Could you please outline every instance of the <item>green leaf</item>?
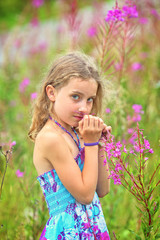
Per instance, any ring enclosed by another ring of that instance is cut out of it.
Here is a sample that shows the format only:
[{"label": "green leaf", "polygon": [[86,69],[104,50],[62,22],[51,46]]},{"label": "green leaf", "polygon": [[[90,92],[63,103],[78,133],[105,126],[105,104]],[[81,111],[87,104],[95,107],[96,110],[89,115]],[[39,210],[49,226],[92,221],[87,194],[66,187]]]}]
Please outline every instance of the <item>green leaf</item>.
[{"label": "green leaf", "polygon": [[157,234],[155,237],[155,239],[159,239],[160,238],[160,234]]},{"label": "green leaf", "polygon": [[136,235],[135,238],[135,240],[142,240],[142,238],[132,230],[128,229],[129,231],[135,235]]}]

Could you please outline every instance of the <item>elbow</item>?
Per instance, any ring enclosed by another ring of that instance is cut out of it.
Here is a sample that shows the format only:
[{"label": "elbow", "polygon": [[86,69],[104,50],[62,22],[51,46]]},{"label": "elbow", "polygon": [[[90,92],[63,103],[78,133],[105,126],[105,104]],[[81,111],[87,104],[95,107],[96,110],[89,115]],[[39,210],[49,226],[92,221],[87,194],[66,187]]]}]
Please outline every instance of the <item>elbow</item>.
[{"label": "elbow", "polygon": [[110,190],[111,189],[104,189],[106,190],[97,192],[99,198],[103,198],[104,197],[108,194],[109,194]]},{"label": "elbow", "polygon": [[109,192],[109,191],[104,192],[106,193],[98,194],[99,198],[102,198],[106,196]]},{"label": "elbow", "polygon": [[92,194],[87,194],[82,197],[82,196],[78,199],[76,200],[79,200],[80,203],[84,205],[88,205],[92,203],[94,196],[93,192]]}]

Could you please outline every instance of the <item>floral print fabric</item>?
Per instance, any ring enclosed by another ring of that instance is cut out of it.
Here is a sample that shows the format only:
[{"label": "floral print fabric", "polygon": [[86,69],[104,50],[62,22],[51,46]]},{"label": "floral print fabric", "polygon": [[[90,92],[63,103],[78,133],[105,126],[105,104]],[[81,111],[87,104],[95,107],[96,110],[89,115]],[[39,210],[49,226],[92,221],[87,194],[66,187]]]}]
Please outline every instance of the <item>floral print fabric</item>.
[{"label": "floral print fabric", "polygon": [[[107,227],[105,221],[99,199],[97,193],[95,193],[92,203],[88,205],[84,205],[77,202],[73,196],[69,193],[60,180],[55,170],[52,170],[41,175],[37,178],[39,182],[46,200],[49,211],[50,217],[41,235],[40,240],[80,240],[110,240]],[[81,170],[83,169],[84,155],[84,149],[83,148],[75,159]]]}]

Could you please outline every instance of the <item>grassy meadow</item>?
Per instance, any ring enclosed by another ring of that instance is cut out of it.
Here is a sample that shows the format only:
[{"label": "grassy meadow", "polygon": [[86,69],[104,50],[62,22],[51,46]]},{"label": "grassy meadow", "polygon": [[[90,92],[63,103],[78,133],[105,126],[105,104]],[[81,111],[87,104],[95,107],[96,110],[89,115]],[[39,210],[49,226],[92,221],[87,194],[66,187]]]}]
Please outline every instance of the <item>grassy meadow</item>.
[{"label": "grassy meadow", "polygon": [[113,155],[113,160],[124,166],[123,170],[116,170],[111,158],[107,159],[113,170],[121,179],[116,185],[114,179],[111,179],[111,192],[101,200],[105,218],[112,239],[116,240],[153,240],[160,239],[160,212],[159,208],[160,196],[160,92],[160,2],[152,0],[130,1],[85,1],[71,0],[63,1],[32,0],[25,3],[14,0],[0,3],[0,53],[0,144],[1,148],[0,159],[0,240],[38,240],[49,216],[45,201],[37,179],[37,175],[32,162],[33,149],[34,145],[27,136],[31,121],[31,110],[32,104],[36,98],[39,87],[49,66],[56,56],[72,50],[79,50],[94,57],[99,67],[104,84],[105,94],[103,104],[103,111],[102,116],[107,125],[111,125],[115,141],[130,148],[131,140],[138,123],[143,132],[145,148],[138,142],[140,150],[134,147],[136,154],[128,150],[125,156],[119,154],[122,160]]}]

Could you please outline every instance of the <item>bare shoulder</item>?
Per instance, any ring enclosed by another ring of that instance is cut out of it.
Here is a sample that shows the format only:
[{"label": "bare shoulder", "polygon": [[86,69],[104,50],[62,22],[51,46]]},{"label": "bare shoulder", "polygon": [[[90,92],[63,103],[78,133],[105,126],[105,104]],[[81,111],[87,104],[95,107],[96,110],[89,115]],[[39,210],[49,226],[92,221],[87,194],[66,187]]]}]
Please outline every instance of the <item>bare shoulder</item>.
[{"label": "bare shoulder", "polygon": [[66,153],[66,154],[70,151],[68,145],[61,134],[55,129],[51,127],[47,127],[43,129],[42,129],[37,136],[35,142],[33,157],[33,162],[36,169],[39,175],[51,170],[54,168],[55,168],[55,162],[59,157],[58,158],[59,155],[62,151]]},{"label": "bare shoulder", "polygon": [[61,135],[56,131],[54,131],[50,129],[46,129],[42,131],[37,135],[37,137],[35,141],[35,146],[39,146],[43,149],[47,148],[47,149],[54,146],[62,141],[63,141],[63,139]]}]

